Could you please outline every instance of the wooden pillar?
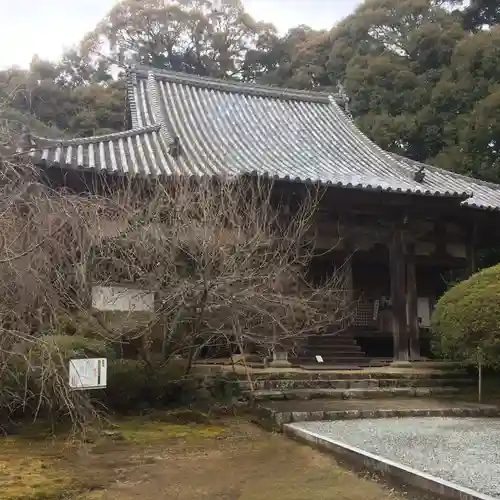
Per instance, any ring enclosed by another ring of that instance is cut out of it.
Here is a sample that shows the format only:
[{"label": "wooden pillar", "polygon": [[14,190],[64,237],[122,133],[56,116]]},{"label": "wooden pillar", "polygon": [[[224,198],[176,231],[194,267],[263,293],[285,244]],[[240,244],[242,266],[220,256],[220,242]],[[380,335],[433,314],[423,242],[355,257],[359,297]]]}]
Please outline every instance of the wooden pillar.
[{"label": "wooden pillar", "polygon": [[344,319],[343,328],[347,328],[348,326],[353,324],[355,319],[356,307],[354,303],[353,265],[353,256],[354,258],[352,235],[352,220],[349,216],[344,216],[339,219],[341,226],[339,233],[342,239],[343,247],[344,260],[342,265],[342,269],[344,274],[344,304],[346,317]]},{"label": "wooden pillar", "polygon": [[345,272],[345,284],[347,300],[350,308],[352,306],[354,298],[353,270],[352,263],[353,255],[349,253],[346,257],[344,264]]},{"label": "wooden pillar", "polygon": [[409,361],[407,326],[406,299],[406,264],[403,231],[401,227],[396,226],[393,231],[392,240],[390,243],[389,260],[391,288],[392,313],[393,319],[392,323],[393,329],[394,353],[394,359],[400,361]]},{"label": "wooden pillar", "polygon": [[350,252],[350,247],[346,247],[346,252],[343,264],[342,266],[344,275],[344,311],[343,329],[347,328],[354,323],[356,310],[354,302],[354,290],[353,279],[352,260],[353,256]]},{"label": "wooden pillar", "polygon": [[409,347],[410,360],[416,360],[420,359],[420,340],[419,338],[420,330],[418,318],[418,299],[416,277],[415,252],[414,244],[409,244],[407,247],[406,266],[406,289],[407,293],[406,297],[407,301],[408,323]]},{"label": "wooden pillar", "polygon": [[470,233],[469,241],[467,244],[467,277],[469,277],[477,272],[476,246],[477,242],[477,229],[475,223]]}]

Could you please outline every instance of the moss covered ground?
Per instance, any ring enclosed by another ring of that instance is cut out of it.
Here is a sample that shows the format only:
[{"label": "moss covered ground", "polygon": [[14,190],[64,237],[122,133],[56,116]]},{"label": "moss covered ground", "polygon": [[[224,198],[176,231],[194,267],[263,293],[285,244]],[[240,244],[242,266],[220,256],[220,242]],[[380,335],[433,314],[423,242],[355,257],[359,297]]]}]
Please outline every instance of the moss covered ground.
[{"label": "moss covered ground", "polygon": [[279,435],[270,434],[241,418],[234,418],[212,421],[199,416],[183,421],[185,415],[158,414],[152,417],[130,418],[114,422],[106,436],[97,436],[84,446],[68,439],[67,435],[52,436],[44,430],[0,438],[0,488],[2,500],[134,500],[155,500],[162,498],[185,500],[214,499],[255,500],[265,498],[276,500],[299,500],[307,498],[315,500],[401,500],[405,495],[394,491],[370,478],[363,478],[338,465],[333,458]]}]

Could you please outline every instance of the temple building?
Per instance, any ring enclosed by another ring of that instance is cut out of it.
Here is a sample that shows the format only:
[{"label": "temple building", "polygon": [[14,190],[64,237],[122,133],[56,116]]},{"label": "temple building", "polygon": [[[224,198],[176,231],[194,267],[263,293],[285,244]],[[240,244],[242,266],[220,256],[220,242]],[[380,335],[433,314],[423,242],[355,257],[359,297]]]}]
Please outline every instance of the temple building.
[{"label": "temple building", "polygon": [[342,335],[323,340],[314,337],[304,349],[300,362],[313,361],[318,354],[327,362],[363,365],[365,361],[378,358],[402,360],[418,359],[429,354],[429,326],[433,305],[447,287],[447,276],[454,271],[475,272],[477,248],[498,244],[500,233],[500,186],[484,182],[397,156],[381,149],[357,128],[350,117],[343,96],[218,80],[140,67],[128,71],[128,114],[130,130],[104,136],[58,141],[35,138],[36,147],[30,153],[34,163],[46,169],[54,178],[89,173],[107,176],[138,176],[163,180],[175,175],[198,176],[236,176],[247,173],[270,176],[283,185],[295,186],[302,183],[319,183],[327,187],[328,192],[317,230],[317,248],[330,248],[337,241],[336,251],[318,259],[316,273],[330,273],[341,263],[347,264],[351,292],[357,308],[354,325]]}]

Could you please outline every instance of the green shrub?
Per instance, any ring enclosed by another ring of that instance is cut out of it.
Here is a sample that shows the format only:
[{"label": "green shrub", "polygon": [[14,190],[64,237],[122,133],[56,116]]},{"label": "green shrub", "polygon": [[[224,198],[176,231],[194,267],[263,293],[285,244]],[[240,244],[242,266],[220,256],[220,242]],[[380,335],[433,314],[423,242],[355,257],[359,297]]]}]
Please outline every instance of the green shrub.
[{"label": "green shrub", "polygon": [[145,398],[145,394],[148,382],[147,374],[145,365],[142,361],[127,359],[119,359],[108,362],[107,382],[107,386],[99,396],[102,396],[106,405],[112,409],[122,412],[130,410],[133,408],[143,406]]},{"label": "green shrub", "polygon": [[100,398],[108,408],[120,412],[140,411],[152,408],[161,408],[192,403],[195,399],[198,386],[198,381],[192,378],[184,378],[184,363],[173,361],[163,366],[151,366],[141,360],[119,359],[110,361],[108,365],[107,387],[103,392]]},{"label": "green shrub", "polygon": [[455,286],[445,293],[438,302],[432,318],[432,329],[434,334],[433,347],[436,353],[450,359],[476,363],[481,359],[481,363],[485,366],[500,366],[500,264],[482,271]]},{"label": "green shrub", "polygon": [[229,373],[223,375],[219,374],[212,378],[207,389],[214,400],[224,403],[228,403],[232,402],[234,398],[239,398],[242,394],[241,388],[238,379]]}]

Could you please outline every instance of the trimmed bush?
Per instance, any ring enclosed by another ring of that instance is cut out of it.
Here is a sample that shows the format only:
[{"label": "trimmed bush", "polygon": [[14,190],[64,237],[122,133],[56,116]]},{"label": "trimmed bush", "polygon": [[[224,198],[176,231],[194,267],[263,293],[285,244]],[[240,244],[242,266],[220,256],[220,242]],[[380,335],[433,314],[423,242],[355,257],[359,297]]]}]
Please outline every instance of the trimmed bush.
[{"label": "trimmed bush", "polygon": [[230,375],[204,376],[189,375],[185,378],[185,361],[172,360],[166,365],[151,366],[141,360],[121,359],[109,361],[108,366],[107,388],[95,395],[108,409],[122,413],[131,413],[144,412],[149,410],[193,406],[206,410],[211,408],[214,403],[232,404],[233,400],[242,394],[237,380],[233,380]]},{"label": "trimmed bush", "polygon": [[108,368],[107,387],[99,397],[108,408],[120,412],[141,411],[152,408],[162,408],[193,403],[196,398],[196,392],[199,387],[199,381],[193,378],[183,378],[184,363],[174,361],[164,366],[153,367],[140,360],[119,359],[108,362]]},{"label": "trimmed bush", "polygon": [[434,333],[433,347],[437,354],[450,359],[474,363],[480,362],[484,366],[500,366],[500,265],[485,269],[447,291],[438,302],[432,318],[432,329]]},{"label": "trimmed bush", "polygon": [[98,397],[111,409],[121,412],[125,412],[134,408],[144,406],[148,381],[145,364],[141,361],[128,359],[119,359],[108,362],[107,386]]}]

